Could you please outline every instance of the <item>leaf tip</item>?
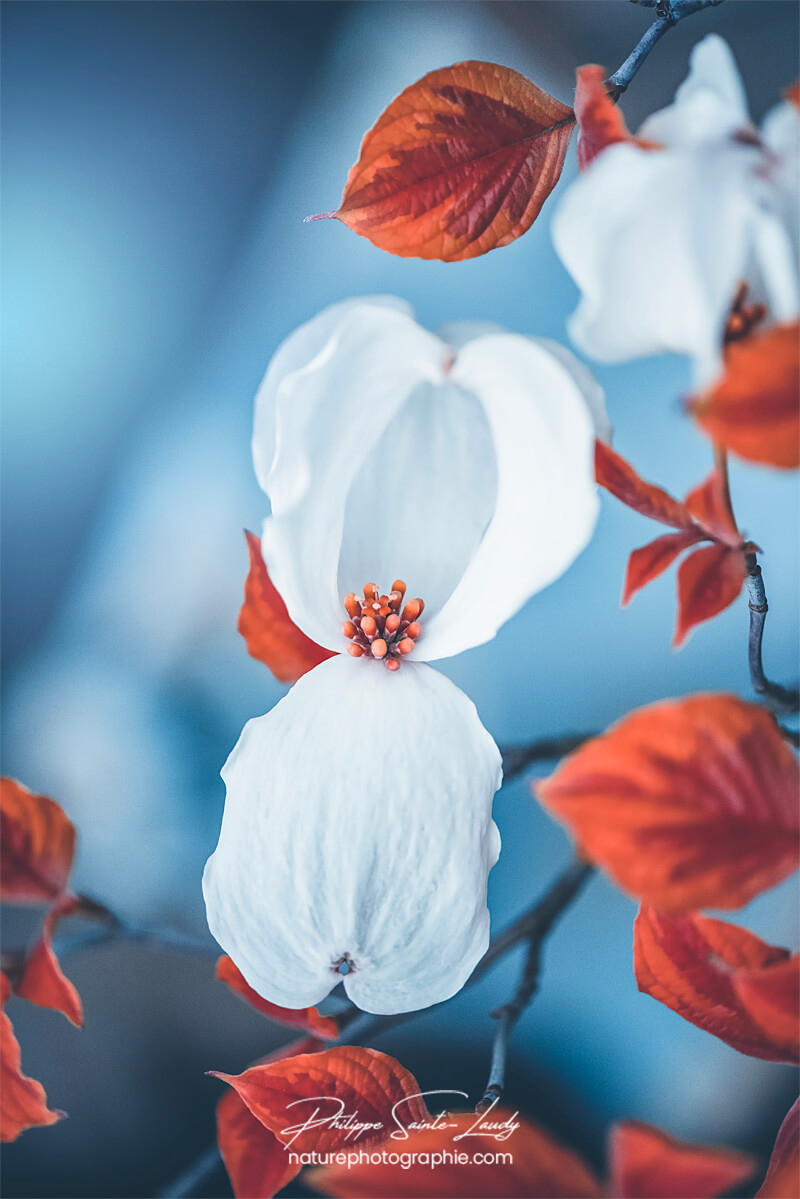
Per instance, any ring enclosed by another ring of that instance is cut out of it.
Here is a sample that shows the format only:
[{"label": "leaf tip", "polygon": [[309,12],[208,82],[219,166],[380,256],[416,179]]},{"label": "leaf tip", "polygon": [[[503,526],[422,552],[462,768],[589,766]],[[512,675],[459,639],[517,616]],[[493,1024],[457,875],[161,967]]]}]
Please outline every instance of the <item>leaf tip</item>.
[{"label": "leaf tip", "polygon": [[338,210],[326,212],[316,214],[312,214],[303,218],[303,223],[307,223],[327,219],[336,219],[338,216]]}]

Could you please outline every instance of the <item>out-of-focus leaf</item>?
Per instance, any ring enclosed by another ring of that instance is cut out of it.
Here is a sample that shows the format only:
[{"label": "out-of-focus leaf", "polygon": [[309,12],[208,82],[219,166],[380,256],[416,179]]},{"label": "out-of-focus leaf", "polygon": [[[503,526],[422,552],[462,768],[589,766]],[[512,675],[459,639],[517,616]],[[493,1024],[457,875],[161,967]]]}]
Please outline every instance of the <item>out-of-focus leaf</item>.
[{"label": "out-of-focus leaf", "polygon": [[606,88],[604,68],[593,63],[578,68],[575,97],[575,111],[578,127],[577,156],[581,171],[586,170],[597,155],[610,146],[622,142],[632,142],[642,149],[659,149],[655,143],[631,136],[628,130],[621,112]]},{"label": "out-of-focus leaf", "polygon": [[246,981],[237,967],[226,954],[218,959],[216,970],[217,978],[224,982],[241,997],[259,1012],[275,1022],[290,1027],[302,1029],[323,1039],[336,1039],[340,1033],[335,1018],[322,1016],[315,1007],[300,1009],[287,1009],[271,1003],[260,996]]},{"label": "out-of-focus leaf", "polygon": [[[754,1019],[746,998],[736,984],[741,977],[755,983],[757,1005],[760,987],[769,993],[778,992],[777,1005],[784,1004],[789,951],[768,945],[741,927],[693,913],[674,916],[643,905],[637,917],[634,932],[634,968],[639,989],[669,1007],[690,1022],[716,1036],[740,1052],[766,1060],[798,1062],[798,1029],[796,1008],[793,1026],[789,1027],[784,1010],[774,1024],[765,1003],[758,1004],[759,1022]],[[772,987],[770,976],[778,971],[777,987]],[[788,969],[796,973],[796,960]]]},{"label": "out-of-focus leaf", "polygon": [[[410,1168],[379,1162],[327,1167],[312,1170],[306,1178],[311,1187],[338,1199],[434,1199],[569,1199],[593,1199],[602,1193],[597,1181],[577,1156],[528,1121],[515,1117],[520,1127],[502,1142],[485,1135],[472,1135],[456,1142],[454,1138],[479,1127],[479,1118],[473,1113],[447,1114],[446,1126],[424,1130],[410,1130],[407,1140],[390,1140],[377,1147],[395,1155],[399,1152],[417,1155]],[[515,1116],[512,1111],[494,1108],[484,1117],[487,1124],[499,1124]],[[418,1156],[448,1153],[455,1159],[434,1169]],[[511,1161],[474,1162],[474,1155],[508,1153]],[[468,1160],[460,1162],[455,1155],[463,1154]]]},{"label": "out-of-focus leaf", "polygon": [[762,333],[752,333],[726,347],[724,375],[706,393],[689,400],[690,410],[708,436],[741,458],[762,464],[788,469],[797,468],[800,463],[800,324],[796,322],[771,328]]},{"label": "out-of-focus leaf", "polygon": [[644,516],[677,529],[696,529],[696,522],[685,504],[675,499],[663,489],[645,481],[625,459],[604,442],[598,440],[595,444],[595,470],[597,482],[627,506]]},{"label": "out-of-focus leaf", "polygon": [[245,586],[245,596],[238,620],[238,630],[244,638],[249,653],[267,666],[280,682],[292,683],[315,666],[334,655],[308,638],[291,620],[283,600],[271,581],[262,555],[260,541],[253,533],[246,532],[250,566]]},{"label": "out-of-focus leaf", "polygon": [[[46,1093],[40,1083],[22,1073],[20,1048],[10,1019],[4,1010],[0,1010],[0,1141],[6,1142],[15,1140],[25,1130],[32,1127],[50,1125],[62,1118],[63,1113],[48,1108]],[[4,1007],[10,992],[10,984],[5,975],[0,973],[0,1007]]]},{"label": "out-of-focus leaf", "polygon": [[683,531],[663,535],[632,552],[629,556],[621,604],[625,607],[635,594],[666,570],[683,551],[703,539],[704,533],[688,529]]},{"label": "out-of-focus leaf", "polygon": [[756,1194],[756,1199],[795,1199],[800,1192],[800,1099],[798,1099],[787,1114],[778,1133],[769,1164],[767,1174],[761,1187]]},{"label": "out-of-focus leaf", "polygon": [[648,1125],[633,1121],[626,1121],[615,1125],[611,1130],[608,1147],[610,1190],[615,1199],[712,1199],[737,1187],[752,1176],[756,1162],[751,1156],[725,1149],[685,1144]]},{"label": "out-of-focus leaf", "polygon": [[35,794],[15,780],[4,778],[0,780],[0,898],[5,902],[31,903],[48,902],[58,898],[66,888],[75,846],[75,829],[58,804],[47,797]]},{"label": "out-of-focus leaf", "polygon": [[798,1018],[800,1011],[800,955],[795,955],[766,969],[738,972],[732,976],[732,983],[740,1001],[750,1017],[776,1046],[785,1046],[793,1061],[800,1059],[800,1030]]},{"label": "out-of-focus leaf", "polygon": [[40,1006],[60,1011],[77,1027],[83,1027],[83,1012],[80,997],[72,982],[64,975],[52,946],[52,939],[57,923],[61,917],[70,915],[78,906],[78,901],[72,897],[68,897],[49,912],[45,918],[41,935],[33,949],[26,958],[22,975],[14,990],[17,995]]},{"label": "out-of-focus leaf", "polygon": [[675,912],[707,907],[738,908],[797,868],[799,856],[797,799],[799,775],[797,759],[778,731],[773,718],[761,707],[725,694],[697,696],[654,704],[636,711],[570,755],[550,779],[534,785],[540,801],[569,828],[584,853],[613,876],[617,884],[647,904]]},{"label": "out-of-focus leaf", "polygon": [[512,242],[530,227],[559,178],[575,118],[571,110],[515,71],[493,63],[470,61],[433,71],[404,90],[389,106],[363,139],[359,160],[350,171],[340,209],[319,216],[337,218],[378,247],[400,256],[459,262]]}]

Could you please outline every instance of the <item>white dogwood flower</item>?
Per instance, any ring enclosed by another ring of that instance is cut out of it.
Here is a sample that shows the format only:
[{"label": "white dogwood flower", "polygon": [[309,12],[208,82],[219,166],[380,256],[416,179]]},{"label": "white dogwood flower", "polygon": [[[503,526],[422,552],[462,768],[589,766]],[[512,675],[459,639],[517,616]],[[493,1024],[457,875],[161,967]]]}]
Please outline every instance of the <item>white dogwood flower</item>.
[{"label": "white dogwood flower", "polygon": [[[518,335],[453,328],[445,341],[421,328],[401,301],[374,299],[336,304],[296,331],[277,351],[257,398],[253,447],[257,476],[272,505],[261,542],[268,570],[295,624],[319,645],[338,653],[303,676],[271,712],[248,723],[222,771],[228,791],[219,843],[205,870],[204,887],[210,929],[253,988],[271,1002],[296,1009],[318,1002],[341,980],[354,1003],[377,1014],[410,1010],[445,1000],[461,987],[486,949],[490,929],[485,887],[501,845],[490,807],[502,777],[500,754],[467,696],[428,663],[485,642],[533,595],[561,575],[589,541],[599,508],[593,469],[594,410],[602,417],[602,396],[588,372],[561,350]],[[407,600],[405,580],[423,599]]]},{"label": "white dogwood flower", "polygon": [[800,115],[794,103],[782,103],[768,115],[759,134],[749,119],[744,91],[732,53],[722,38],[711,34],[692,50],[689,73],[670,106],[648,118],[637,136],[656,146],[648,148],[632,140],[609,145],[565,192],[552,222],[556,250],[582,292],[580,303],[567,325],[574,343],[588,355],[602,362],[618,362],[644,355],[670,351],[690,356],[695,387],[705,386],[719,374],[726,321],[741,283],[747,283],[747,301],[765,304],[769,319],[779,322],[795,319],[800,309],[798,282],[798,190],[800,154]]}]

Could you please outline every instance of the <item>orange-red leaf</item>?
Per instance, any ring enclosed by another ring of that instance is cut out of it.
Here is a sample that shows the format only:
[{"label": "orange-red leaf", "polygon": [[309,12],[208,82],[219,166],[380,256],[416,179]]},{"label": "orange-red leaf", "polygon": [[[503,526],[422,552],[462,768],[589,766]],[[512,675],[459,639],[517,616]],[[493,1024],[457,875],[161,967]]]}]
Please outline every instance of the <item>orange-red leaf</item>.
[{"label": "orange-red leaf", "polygon": [[567,824],[586,855],[611,874],[622,888],[654,906],[677,912],[704,907],[737,908],[796,869],[799,861],[797,796],[800,773],[795,755],[781,737],[772,717],[760,707],[721,693],[659,703],[637,710],[571,755],[551,778],[535,785],[540,800],[558,819]]},{"label": "orange-red leaf", "polygon": [[756,1195],[756,1199],[795,1199],[800,1192],[800,1099],[798,1099],[787,1114],[778,1133],[764,1181]]},{"label": "orange-red leaf", "polygon": [[273,1133],[258,1120],[235,1091],[229,1089],[219,1101],[216,1110],[217,1137],[219,1149],[236,1199],[270,1199],[298,1173],[301,1167],[290,1160],[288,1151]]},{"label": "orange-red leaf", "polygon": [[[63,1117],[63,1113],[48,1108],[46,1093],[40,1083],[23,1074],[20,1069],[21,1057],[19,1044],[14,1034],[12,1023],[4,1010],[0,1010],[0,1141],[6,1142],[16,1140],[19,1135],[28,1128],[53,1124]],[[9,980],[3,973],[0,977],[0,1008],[4,1007],[10,992]]]},{"label": "orange-red leaf", "polygon": [[[519,1127],[501,1142],[483,1134],[453,1140],[474,1128],[477,1133],[478,1117],[473,1113],[458,1113],[446,1116],[447,1127],[410,1131],[408,1140],[390,1140],[370,1151],[370,1159],[384,1149],[387,1154],[415,1154],[409,1169],[383,1160],[313,1169],[306,1178],[311,1187],[338,1199],[433,1199],[492,1199],[593,1199],[602,1193],[597,1181],[578,1158],[531,1123],[516,1117]],[[418,1155],[438,1154],[449,1153],[454,1160],[434,1168]],[[511,1111],[492,1109],[484,1119],[499,1124],[515,1116]],[[512,1160],[494,1160],[490,1163],[479,1159],[487,1155],[507,1154]]]},{"label": "orange-red leaf", "polygon": [[77,1027],[83,1027],[83,1014],[81,1000],[72,982],[64,975],[52,946],[52,937],[59,919],[72,913],[79,906],[76,899],[70,897],[49,912],[44,921],[42,933],[38,941],[26,959],[21,979],[14,988],[16,994],[40,1006],[60,1011]]},{"label": "orange-red leaf", "polygon": [[624,607],[635,594],[661,574],[683,551],[703,538],[704,534],[698,530],[688,529],[664,535],[633,551],[629,557],[621,602]]},{"label": "orange-red leaf", "polygon": [[598,440],[595,444],[595,470],[597,482],[609,491],[624,504],[640,514],[677,529],[696,529],[696,524],[685,504],[675,499],[662,489],[643,480],[629,463],[604,442]]},{"label": "orange-red leaf", "polygon": [[217,978],[224,982],[255,1009],[275,1022],[290,1027],[299,1028],[325,1039],[336,1039],[339,1034],[337,1021],[331,1017],[322,1017],[315,1007],[294,1010],[281,1007],[263,999],[255,990],[250,987],[237,967],[226,954],[218,959],[216,970]]},{"label": "orange-red leaf", "polygon": [[292,621],[281,597],[271,581],[262,555],[260,541],[252,532],[245,531],[251,565],[245,585],[245,596],[238,620],[238,630],[244,638],[249,653],[267,666],[280,682],[292,683],[315,666],[334,655],[308,638]]},{"label": "orange-red leaf", "polygon": [[742,1005],[756,1025],[763,1031],[776,1046],[785,1046],[793,1061],[800,1059],[800,1030],[798,1019],[800,1011],[800,955],[796,954],[787,960],[779,962],[765,969],[736,972],[732,977],[733,986]]},{"label": "orange-red leaf", "polygon": [[694,489],[686,496],[685,505],[693,519],[716,540],[732,548],[741,546],[741,536],[732,518],[730,508],[725,496],[723,479],[719,470],[715,468],[704,482]]},{"label": "orange-red leaf", "polygon": [[0,897],[5,902],[35,903],[51,901],[59,896],[66,887],[74,851],[75,829],[58,804],[44,796],[34,794],[20,783],[4,777],[0,782]]},{"label": "orange-red leaf", "polygon": [[796,322],[752,334],[727,346],[724,375],[708,392],[690,401],[690,407],[699,424],[711,438],[742,458],[767,465],[790,469],[800,466],[800,325]]},{"label": "orange-red leaf", "polygon": [[681,645],[689,634],[698,624],[713,618],[733,603],[743,588],[746,573],[744,555],[738,550],[733,550],[723,545],[714,544],[696,550],[683,561],[678,570],[677,582],[678,592],[678,614],[673,643],[675,648]]},{"label": "orange-red leaf", "polygon": [[691,1145],[677,1141],[651,1126],[634,1121],[625,1121],[614,1126],[610,1132],[608,1148],[611,1193],[617,1199],[712,1199],[740,1185],[752,1175],[755,1165],[754,1159],[748,1155],[725,1149]]},{"label": "orange-red leaf", "polygon": [[514,241],[530,227],[559,178],[574,122],[572,110],[508,67],[472,60],[434,71],[404,90],[389,106],[363,139],[359,160],[350,172],[339,211],[320,215],[335,217],[382,249],[401,256],[456,261],[472,258]]},{"label": "orange-red leaf", "polygon": [[637,916],[634,931],[634,967],[639,990],[653,997],[698,1027],[711,1033],[742,1053],[767,1060],[793,1062],[798,1061],[798,1036],[796,1012],[794,1026],[788,1030],[780,1023],[770,1030],[757,1024],[737,990],[736,981],[741,975],[767,977],[777,969],[782,975],[789,956],[787,950],[768,945],[746,930],[731,924],[692,913],[675,917],[644,905]]},{"label": "orange-red leaf", "polygon": [[[329,1152],[348,1144],[370,1144],[387,1136],[399,1120],[403,1124],[426,1119],[427,1112],[416,1080],[398,1061],[375,1050],[341,1045],[321,1052],[285,1058],[279,1061],[254,1066],[237,1076],[211,1072],[232,1086],[257,1118],[297,1152]],[[358,1135],[350,1128],[331,1127],[331,1117],[356,1112],[364,1127]],[[292,1130],[307,1123],[317,1110],[317,1126],[296,1133]]]},{"label": "orange-red leaf", "polygon": [[584,170],[602,150],[615,143],[634,140],[628,130],[621,112],[610,96],[605,84],[605,70],[601,66],[591,64],[578,68],[575,96],[575,113],[578,125],[577,155],[580,169]]}]

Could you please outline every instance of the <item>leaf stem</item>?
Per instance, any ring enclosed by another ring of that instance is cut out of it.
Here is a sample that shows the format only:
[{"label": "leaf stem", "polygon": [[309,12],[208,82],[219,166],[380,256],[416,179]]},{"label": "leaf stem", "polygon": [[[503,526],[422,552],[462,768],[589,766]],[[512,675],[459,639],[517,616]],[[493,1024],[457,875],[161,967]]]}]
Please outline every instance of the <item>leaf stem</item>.
[{"label": "leaf stem", "polygon": [[553,761],[559,759],[577,748],[597,734],[594,733],[584,733],[580,734],[565,734],[557,737],[538,740],[522,746],[500,746],[503,762],[504,782],[509,781],[524,772],[531,763],[542,761]]},{"label": "leaf stem", "polygon": [[630,54],[619,68],[607,81],[608,89],[614,91],[616,99],[628,87],[642,63],[659,40],[667,31],[685,17],[706,8],[718,5],[723,0],[661,0],[657,3],[648,4],[646,0],[641,0],[648,7],[655,7],[658,15]]},{"label": "leaf stem", "polygon": [[787,688],[768,679],[764,672],[762,660],[762,646],[764,626],[768,610],[768,603],[761,568],[753,551],[747,551],[745,555],[746,576],[745,581],[748,590],[750,615],[749,640],[749,664],[752,687],[761,696],[773,711],[788,714],[800,710],[800,690],[796,688]]}]

